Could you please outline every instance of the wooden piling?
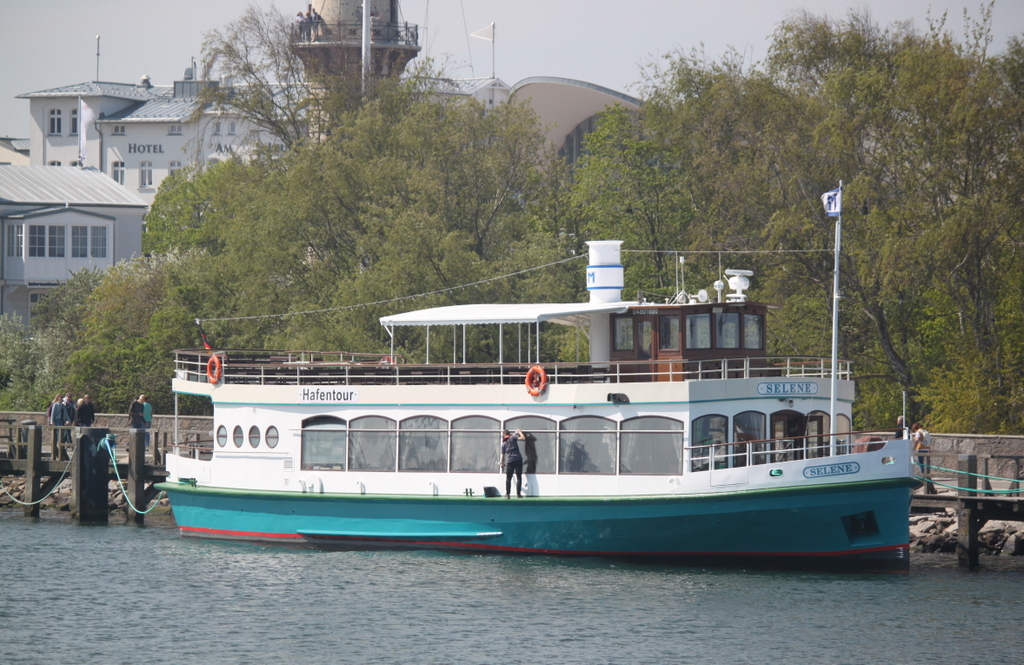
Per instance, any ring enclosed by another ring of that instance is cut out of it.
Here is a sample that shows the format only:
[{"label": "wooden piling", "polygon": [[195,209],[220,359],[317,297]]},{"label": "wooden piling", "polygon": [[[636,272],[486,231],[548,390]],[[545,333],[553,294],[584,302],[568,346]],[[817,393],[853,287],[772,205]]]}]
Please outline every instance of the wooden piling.
[{"label": "wooden piling", "polygon": [[40,506],[38,502],[41,498],[42,494],[41,476],[40,472],[42,463],[42,444],[43,432],[41,426],[29,426],[24,429],[27,430],[27,440],[25,445],[26,461],[24,476],[25,482],[23,500],[29,504],[24,507],[24,513],[26,517],[40,517]]},{"label": "wooden piling", "polygon": [[110,471],[110,456],[105,446],[98,445],[110,430],[104,428],[89,428],[76,430],[75,437],[76,448],[73,469],[73,517],[80,523],[108,523],[108,483]]},{"label": "wooden piling", "polygon": [[[961,501],[957,512],[958,536],[957,553],[959,566],[975,570],[979,564],[979,549],[978,536],[982,522],[969,502]],[[977,455],[958,455],[959,486],[958,493],[959,497],[970,497],[977,496],[977,463]]]},{"label": "wooden piling", "polygon": [[143,524],[145,515],[132,508],[133,505],[140,510],[145,510],[145,479],[146,451],[145,440],[147,429],[130,429],[127,445],[129,455],[128,470],[128,475],[125,481],[127,486],[126,491],[129,502],[127,509],[128,516],[137,524]]}]

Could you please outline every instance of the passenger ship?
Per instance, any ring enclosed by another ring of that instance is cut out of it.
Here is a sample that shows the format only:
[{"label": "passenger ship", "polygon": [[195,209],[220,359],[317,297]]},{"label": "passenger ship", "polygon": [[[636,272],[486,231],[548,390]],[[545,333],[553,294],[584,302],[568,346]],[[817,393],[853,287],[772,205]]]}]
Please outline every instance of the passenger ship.
[{"label": "passenger ship", "polygon": [[[826,359],[765,356],[765,317],[770,306],[746,300],[749,271],[729,271],[729,291],[718,281],[716,297],[679,295],[669,303],[622,301],[623,276],[619,241],[591,242],[587,279],[590,303],[451,306],[414,311],[380,318],[392,340],[399,326],[420,326],[426,337],[425,362],[408,362],[396,355],[230,350],[176,352],[175,393],[209,397],[214,405],[213,454],[196,455],[183,447],[167,455],[168,482],[164,484],[182,535],[339,548],[404,548],[551,555],[596,556],[690,564],[904,571],[908,569],[908,515],[913,476],[908,442],[850,434],[854,386],[847,361],[834,369]],[[541,362],[539,338],[546,326],[580,327],[590,338],[587,362]],[[524,498],[506,500],[498,453],[502,429],[526,432]],[[467,362],[466,330],[481,325],[498,353],[491,363]],[[430,331],[442,326],[454,330],[442,362],[431,362]],[[831,385],[837,386],[835,406],[829,409]]]}]

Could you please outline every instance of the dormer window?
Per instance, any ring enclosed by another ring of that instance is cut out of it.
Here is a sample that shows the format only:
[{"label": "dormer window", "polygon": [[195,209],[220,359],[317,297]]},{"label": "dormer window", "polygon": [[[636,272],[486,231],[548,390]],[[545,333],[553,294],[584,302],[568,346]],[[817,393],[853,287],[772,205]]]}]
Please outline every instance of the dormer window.
[{"label": "dormer window", "polygon": [[126,125],[114,125],[112,133],[115,136],[124,136],[126,132]]},{"label": "dormer window", "polygon": [[174,136],[182,135],[182,124],[174,124],[169,126],[168,134]]}]

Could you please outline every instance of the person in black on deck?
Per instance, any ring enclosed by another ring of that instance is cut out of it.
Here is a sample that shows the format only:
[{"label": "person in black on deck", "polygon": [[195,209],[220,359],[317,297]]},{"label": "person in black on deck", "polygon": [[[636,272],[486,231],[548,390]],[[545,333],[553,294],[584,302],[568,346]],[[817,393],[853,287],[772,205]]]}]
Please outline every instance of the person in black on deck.
[{"label": "person in black on deck", "polygon": [[508,431],[504,429],[500,465],[504,468],[506,475],[506,489],[505,498],[510,499],[511,480],[514,472],[516,476],[517,497],[522,499],[522,479],[523,459],[518,444],[518,440],[524,440],[526,435],[519,428],[511,436]]}]

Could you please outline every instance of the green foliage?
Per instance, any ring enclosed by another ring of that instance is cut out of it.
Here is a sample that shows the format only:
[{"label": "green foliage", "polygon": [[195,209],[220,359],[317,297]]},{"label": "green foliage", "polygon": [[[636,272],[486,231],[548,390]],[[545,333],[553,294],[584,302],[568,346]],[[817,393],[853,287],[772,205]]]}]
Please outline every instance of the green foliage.
[{"label": "green foliage", "polygon": [[[645,103],[638,113],[608,108],[586,143],[587,153],[574,170],[546,153],[535,116],[514,103],[491,109],[433,94],[430,66],[405,79],[379,79],[364,87],[346,75],[292,88],[300,96],[275,109],[268,71],[298,76],[290,55],[249,37],[274,40],[273,19],[254,11],[209,42],[220,66],[250,77],[252,96],[231,101],[290,148],[282,154],[256,151],[251,159],[180,172],[165,182],[147,218],[146,250],[159,256],[118,266],[104,274],[78,274],[39,305],[30,338],[10,320],[0,320],[0,399],[5,404],[44,404],[50,392],[66,388],[95,393],[103,409],[123,409],[140,391],[150,394],[159,411],[170,409],[171,350],[198,345],[193,319],[202,318],[215,346],[391,351],[419,361],[427,355],[422,331],[398,329],[393,341],[378,324],[378,316],[408,309],[466,302],[573,301],[585,298],[579,277],[586,240],[624,239],[628,294],[635,288],[664,297],[709,286],[726,267],[755,269],[752,293],[758,300],[784,305],[769,318],[769,353],[828,355],[831,333],[833,219],[824,216],[818,197],[844,180],[841,355],[853,360],[860,380],[856,427],[890,427],[907,391],[911,417],[935,430],[1013,432],[1024,424],[1024,219],[1021,215],[1024,42],[1015,38],[1000,55],[989,55],[989,11],[985,9],[960,42],[938,21],[922,33],[905,24],[881,28],[860,12],[836,20],[798,13],[777,28],[765,63],[748,63],[734,51],[715,61],[699,54],[674,54],[645,83]],[[563,329],[545,332],[541,357],[571,361],[587,355],[586,341]],[[431,359],[444,361],[459,342],[449,329],[432,331]],[[477,331],[467,341],[470,359],[496,354],[492,337]]]}]

